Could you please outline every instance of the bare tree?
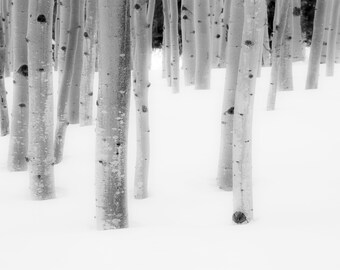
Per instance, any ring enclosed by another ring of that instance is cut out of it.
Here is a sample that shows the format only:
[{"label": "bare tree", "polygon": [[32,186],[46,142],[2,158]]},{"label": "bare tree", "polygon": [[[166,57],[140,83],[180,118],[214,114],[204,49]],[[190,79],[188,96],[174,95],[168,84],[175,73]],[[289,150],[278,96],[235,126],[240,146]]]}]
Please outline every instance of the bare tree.
[{"label": "bare tree", "polygon": [[174,94],[179,92],[179,83],[180,79],[179,68],[179,52],[178,31],[178,5],[177,1],[172,0],[168,0],[170,9],[169,15],[170,27],[170,33],[171,55],[171,86],[173,90]]},{"label": "bare tree", "polygon": [[335,1],[333,2],[331,19],[328,31],[327,47],[326,66],[326,75],[329,76],[333,76],[334,74],[335,51],[336,40],[337,34],[338,19],[339,13],[340,1]]}]

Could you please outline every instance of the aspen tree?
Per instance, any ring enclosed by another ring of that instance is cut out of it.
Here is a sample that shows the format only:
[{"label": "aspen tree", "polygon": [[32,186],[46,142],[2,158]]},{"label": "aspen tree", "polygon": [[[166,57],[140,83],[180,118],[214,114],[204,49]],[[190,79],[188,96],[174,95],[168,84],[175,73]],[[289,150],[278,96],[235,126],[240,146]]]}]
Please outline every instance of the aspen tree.
[{"label": "aspen tree", "polygon": [[194,18],[194,0],[182,0],[182,8],[181,6],[182,14],[181,26],[182,32],[182,46],[183,50],[182,55],[184,74],[184,82],[186,86],[194,85],[195,79],[195,41]]},{"label": "aspen tree", "polygon": [[267,12],[265,12],[265,16],[264,33],[264,41],[263,45],[262,56],[263,66],[268,67],[271,65],[271,54],[270,41],[268,27],[268,19]]},{"label": "aspen tree", "polygon": [[[329,1],[326,1],[327,6],[325,22],[324,26],[322,50],[321,57],[321,63],[326,63],[327,52],[327,48],[328,44],[327,45],[329,31],[331,20],[331,18],[333,3],[334,0],[327,0]],[[339,1],[337,0],[335,0],[335,1]]]},{"label": "aspen tree", "polygon": [[280,57],[279,73],[278,86],[278,90],[282,91],[286,91],[293,90],[293,86],[292,55],[293,51],[292,36],[293,11],[292,0],[284,0],[289,2],[289,8],[285,27],[284,31],[283,44]]},{"label": "aspen tree", "polygon": [[103,1],[98,6],[99,16],[99,41],[100,45],[99,66],[99,84],[98,105],[96,133],[96,214],[97,228],[101,230],[124,228],[128,226],[127,199],[127,191],[126,187],[127,173],[127,146],[129,107],[130,89],[130,48],[129,5],[129,1],[121,0]]},{"label": "aspen tree", "polygon": [[237,77],[240,59],[242,36],[240,33],[242,33],[244,21],[244,0],[231,0],[231,10],[229,24],[228,39],[226,61],[226,70],[224,92],[221,121],[221,140],[217,179],[219,187],[224,190],[231,191],[232,189],[232,178],[233,174],[232,167],[232,162],[233,158],[232,154],[233,130],[234,108],[235,104],[235,94],[237,83]]},{"label": "aspen tree", "polygon": [[212,15],[211,13],[212,19],[212,60],[211,58],[212,63],[212,67],[214,68],[218,67],[218,65],[220,57],[219,53],[219,49],[221,34],[221,19],[223,7],[223,1],[221,0],[215,0],[215,4],[214,7]]},{"label": "aspen tree", "polygon": [[279,20],[275,21],[279,24],[275,24],[272,45],[272,66],[271,71],[270,86],[268,94],[267,105],[267,110],[275,110],[276,97],[278,85],[278,76],[280,59],[281,53],[281,49],[283,45],[283,41],[285,32],[285,27],[287,20],[289,9],[290,1],[283,1],[280,14]]},{"label": "aspen tree", "polygon": [[336,45],[335,62],[336,63],[340,63],[340,16],[339,16],[337,28],[337,32]]},{"label": "aspen tree", "polygon": [[210,40],[211,35],[210,30],[209,1],[203,0],[195,0],[194,3],[195,32],[196,54],[195,82],[195,89],[209,89],[210,87],[211,59]]},{"label": "aspen tree", "polygon": [[58,71],[58,57],[59,53],[60,31],[60,0],[57,0],[56,3],[56,16],[54,26],[54,35],[55,39],[54,52],[54,70],[57,71]]},{"label": "aspen tree", "polygon": [[148,7],[147,20],[149,25],[148,32],[148,51],[149,49],[148,56],[148,65],[147,63],[149,70],[150,70],[152,62],[152,41],[153,35],[152,37],[153,27],[153,23],[155,8],[155,4],[156,0],[148,0]]},{"label": "aspen tree", "polygon": [[54,180],[53,153],[53,81],[52,42],[53,8],[54,4],[54,0],[30,0],[28,12],[28,59],[29,81],[29,137],[28,160],[30,179],[30,188],[32,197],[37,200],[50,199],[55,196]]},{"label": "aspen tree", "polygon": [[301,0],[293,0],[293,26],[292,30],[293,34],[293,61],[303,61],[305,57],[305,51],[304,53],[305,48],[303,42],[302,32],[301,25]]},{"label": "aspen tree", "polygon": [[317,0],[316,4],[314,20],[313,34],[311,46],[308,66],[308,70],[306,84],[306,89],[315,89],[318,87],[318,83],[320,63],[321,56],[322,52],[324,27],[326,21],[326,17],[327,1],[325,0]]},{"label": "aspen tree", "polygon": [[335,51],[337,32],[338,19],[339,13],[340,1],[333,1],[331,20],[329,27],[328,34],[327,45],[326,68],[326,75],[329,76],[333,76],[334,74]]},{"label": "aspen tree", "polygon": [[179,52],[178,31],[178,5],[177,0],[168,0],[169,2],[170,11],[169,15],[170,27],[170,32],[171,54],[171,86],[174,93],[178,93],[179,91],[179,83],[180,79],[179,68]]},{"label": "aspen tree", "polygon": [[8,169],[14,171],[22,171],[27,169],[27,164],[26,160],[28,143],[28,112],[29,108],[28,99],[28,72],[27,45],[26,41],[28,16],[28,0],[12,0],[12,9],[13,15],[12,26],[13,62],[13,67],[14,71],[13,76],[13,103],[11,117],[11,126],[10,141],[8,159]]},{"label": "aspen tree", "polygon": [[84,29],[83,36],[84,34],[83,46],[84,50],[83,55],[83,60],[82,75],[80,91],[80,103],[79,107],[80,121],[80,125],[83,126],[91,125],[93,121],[93,98],[94,76],[95,71],[96,51],[97,26],[97,11],[98,5],[97,0],[86,0],[86,20],[84,24]]},{"label": "aspen tree", "polygon": [[148,177],[150,154],[150,137],[148,95],[148,88],[150,87],[148,70],[147,68],[147,59],[148,49],[147,32],[148,24],[146,16],[147,12],[147,5],[145,1],[141,0],[135,0],[134,11],[136,38],[136,49],[134,63],[135,70],[134,68],[135,81],[134,92],[136,106],[137,136],[137,148],[135,172],[134,195],[136,199],[145,199],[148,195]]},{"label": "aspen tree", "polygon": [[9,134],[9,119],[7,101],[7,94],[5,86],[5,66],[7,53],[5,43],[5,38],[4,31],[2,23],[0,23],[0,128],[1,136],[5,136]]},{"label": "aspen tree", "polygon": [[234,208],[233,220],[236,224],[249,223],[253,217],[252,188],[252,165],[251,161],[252,149],[252,129],[253,107],[258,64],[259,50],[263,43],[260,41],[263,36],[263,24],[265,8],[265,0],[245,0],[244,4],[245,14],[240,61],[240,65],[238,75],[238,80],[235,101],[234,128],[233,147],[233,210]]},{"label": "aspen tree", "polygon": [[169,86],[171,86],[171,53],[170,46],[171,48],[170,37],[170,30],[169,11],[169,7],[168,0],[162,0],[163,8],[164,25],[163,32],[163,49],[164,47],[163,56],[163,68],[164,72],[163,77],[167,78],[168,87]]},{"label": "aspen tree", "polygon": [[61,162],[63,155],[63,149],[65,141],[66,131],[67,127],[69,124],[69,118],[67,113],[68,103],[69,96],[73,73],[72,72],[74,66],[77,43],[79,26],[79,10],[81,2],[79,1],[71,1],[71,15],[69,33],[68,42],[66,47],[65,64],[64,72],[62,73],[62,77],[60,81],[58,97],[57,119],[57,123],[55,135],[54,146],[55,163],[57,164]]},{"label": "aspen tree", "polygon": [[12,67],[11,66],[11,15],[11,2],[8,0],[2,0],[2,10],[4,15],[2,16],[4,22],[3,26],[4,38],[4,45],[6,50],[5,57],[5,76],[7,77],[11,76]]},{"label": "aspen tree", "polygon": [[218,63],[218,67],[225,67],[226,65],[226,51],[229,27],[230,8],[231,4],[231,0],[225,0],[224,3],[222,16],[221,23],[221,28],[220,33],[221,31],[221,36],[219,39],[219,49],[218,58],[219,56]]},{"label": "aspen tree", "polygon": [[84,18],[85,0],[78,0],[80,3],[78,19],[77,44],[75,54],[75,60],[72,72],[71,86],[69,94],[68,108],[69,120],[69,124],[79,124],[79,113],[80,91],[81,77],[83,61],[83,51],[84,29]]}]

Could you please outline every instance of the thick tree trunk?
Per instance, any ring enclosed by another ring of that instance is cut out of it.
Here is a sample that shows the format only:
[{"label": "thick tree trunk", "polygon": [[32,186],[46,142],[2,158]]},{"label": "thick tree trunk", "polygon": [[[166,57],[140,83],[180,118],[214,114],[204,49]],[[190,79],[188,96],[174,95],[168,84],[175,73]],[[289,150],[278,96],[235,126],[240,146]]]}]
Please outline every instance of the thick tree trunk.
[{"label": "thick tree trunk", "polygon": [[211,58],[210,41],[211,34],[210,33],[210,28],[209,1],[203,0],[195,0],[194,3],[195,30],[196,50],[196,57],[195,80],[195,89],[210,89]]},{"label": "thick tree trunk", "polygon": [[69,124],[69,118],[67,112],[67,104],[68,104],[72,78],[73,74],[72,72],[74,65],[77,45],[79,20],[79,15],[80,1],[71,1],[71,15],[69,33],[68,43],[67,43],[65,59],[65,67],[60,81],[59,90],[57,114],[57,123],[55,135],[54,147],[55,163],[57,164],[61,162],[63,155],[63,149],[65,141],[66,131],[67,127]]},{"label": "thick tree trunk", "polygon": [[334,1],[333,3],[331,19],[330,25],[328,33],[327,47],[326,68],[326,75],[329,76],[333,76],[334,74],[335,51],[336,40],[337,34],[338,19],[339,13],[340,1]]},{"label": "thick tree trunk", "polygon": [[285,31],[285,27],[287,20],[289,9],[290,1],[283,1],[281,8],[280,17],[277,25],[273,28],[275,29],[272,44],[272,66],[271,73],[270,86],[268,94],[267,106],[267,110],[275,110],[276,97],[278,85],[278,76],[280,59],[281,53],[281,49],[283,45]]},{"label": "thick tree trunk", "polygon": [[52,36],[53,12],[54,0],[48,0],[40,1],[38,0],[30,0],[28,14],[28,59],[29,81],[29,138],[28,161],[30,177],[30,186],[31,194],[34,199],[40,200],[53,198],[55,195],[54,183],[53,150],[53,77],[52,46]]},{"label": "thick tree trunk", "polygon": [[22,171],[27,169],[27,164],[26,160],[28,143],[28,112],[29,108],[28,99],[28,72],[27,45],[26,41],[28,16],[28,0],[12,0],[12,8],[13,16],[12,25],[13,29],[12,33],[13,55],[13,66],[14,70],[13,77],[13,102],[11,118],[11,126],[10,141],[8,159],[8,169],[14,171]]},{"label": "thick tree trunk", "polygon": [[1,136],[5,136],[9,134],[9,119],[7,101],[7,94],[5,86],[5,66],[7,53],[5,43],[5,38],[3,26],[4,25],[0,24],[0,126]]},{"label": "thick tree trunk", "polygon": [[97,0],[86,0],[86,21],[84,25],[84,31],[83,33],[84,37],[83,46],[84,50],[83,55],[83,60],[82,75],[80,91],[80,106],[79,110],[80,118],[80,125],[83,126],[92,125],[93,119],[93,98],[94,78],[95,68],[96,54],[96,50],[97,26],[97,11],[98,5]]},{"label": "thick tree trunk", "polygon": [[225,67],[226,65],[226,58],[227,44],[229,27],[230,9],[231,4],[231,0],[225,0],[224,3],[222,18],[221,23],[221,36],[219,40],[219,52],[218,54],[219,58],[218,67]]},{"label": "thick tree trunk", "polygon": [[313,35],[309,59],[308,70],[306,84],[306,89],[315,89],[318,87],[318,83],[320,63],[321,56],[322,52],[323,42],[324,27],[326,19],[326,12],[327,0],[317,0],[315,12],[314,22]]},{"label": "thick tree trunk", "polygon": [[79,124],[79,114],[80,90],[81,78],[83,62],[83,51],[84,29],[84,14],[85,4],[84,0],[77,0],[80,2],[78,19],[77,24],[78,24],[77,39],[77,43],[75,55],[75,60],[72,72],[71,86],[69,94],[68,108],[69,120],[69,124]]},{"label": "thick tree trunk", "polygon": [[99,14],[99,27],[100,59],[98,109],[96,133],[96,212],[97,228],[101,230],[124,228],[128,226],[127,201],[127,191],[126,187],[127,175],[127,146],[130,90],[130,52],[129,1],[123,0],[101,2],[98,6]]},{"label": "thick tree trunk", "polygon": [[303,42],[302,32],[301,25],[301,0],[293,0],[293,51],[293,61],[303,61],[305,57],[305,48]]},{"label": "thick tree trunk", "polygon": [[247,223],[253,219],[252,186],[252,128],[253,108],[259,52],[262,42],[263,32],[262,32],[265,8],[265,0],[245,0],[245,20],[243,32],[240,62],[240,66],[238,74],[238,83],[236,92],[234,122],[233,153],[233,210],[234,208],[233,221],[237,224]]},{"label": "thick tree trunk", "polygon": [[226,61],[226,71],[222,112],[221,127],[221,140],[219,161],[217,178],[219,187],[224,190],[231,191],[232,189],[232,180],[233,174],[232,167],[232,163],[233,155],[232,157],[233,127],[235,99],[235,94],[237,83],[237,77],[240,59],[242,36],[240,33],[242,33],[244,21],[244,0],[231,0],[231,11],[229,25],[228,39]]},{"label": "thick tree trunk", "polygon": [[163,36],[163,45],[164,49],[163,54],[163,59],[165,74],[164,74],[167,79],[168,86],[171,86],[171,51],[170,46],[171,48],[170,33],[169,8],[168,1],[168,0],[162,0],[163,6],[164,27]]},{"label": "thick tree trunk", "polygon": [[181,22],[182,34],[182,45],[183,51],[182,55],[184,74],[184,82],[186,86],[194,85],[195,81],[195,45],[194,10],[194,0],[183,0],[182,3],[182,14],[181,12],[182,18]]},{"label": "thick tree trunk", "polygon": [[136,37],[136,53],[134,74],[136,77],[135,91],[134,96],[135,96],[137,119],[137,151],[135,173],[135,177],[134,194],[135,198],[140,199],[146,198],[148,195],[148,190],[147,185],[148,181],[149,161],[150,157],[149,134],[150,134],[149,121],[148,93],[148,89],[150,85],[149,80],[149,76],[147,66],[148,43],[147,38],[147,30],[148,26],[147,19],[145,15],[147,12],[147,4],[142,0],[135,0],[135,6],[134,10]]},{"label": "thick tree trunk", "polygon": [[171,86],[174,93],[179,93],[179,84],[180,78],[179,69],[179,52],[178,31],[178,5],[177,1],[171,0],[169,0],[170,14],[169,12],[170,29],[171,51]]},{"label": "thick tree trunk", "polygon": [[212,57],[211,61],[213,69],[218,67],[219,60],[220,58],[219,51],[219,47],[221,35],[221,19],[223,8],[223,1],[221,0],[215,0],[215,4],[214,9],[212,14]]},{"label": "thick tree trunk", "polygon": [[[329,28],[330,28],[331,20],[332,9],[334,0],[327,0],[329,1],[326,1],[327,8],[326,12],[326,16],[324,26],[323,38],[321,58],[321,63],[326,63],[328,42]],[[337,0],[335,0],[335,1],[339,1]]]}]

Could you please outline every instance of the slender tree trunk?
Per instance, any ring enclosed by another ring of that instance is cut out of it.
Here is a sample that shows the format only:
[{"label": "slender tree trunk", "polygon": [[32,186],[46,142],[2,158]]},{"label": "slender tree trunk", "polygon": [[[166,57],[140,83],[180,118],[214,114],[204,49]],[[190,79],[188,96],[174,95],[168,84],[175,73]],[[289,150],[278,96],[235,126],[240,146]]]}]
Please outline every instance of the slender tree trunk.
[{"label": "slender tree trunk", "polygon": [[334,74],[335,51],[337,32],[338,19],[339,13],[340,1],[334,1],[333,3],[330,27],[329,28],[327,44],[328,44],[327,48],[326,67],[326,75],[329,76],[333,76]]},{"label": "slender tree trunk", "polygon": [[170,37],[170,28],[169,13],[169,9],[168,0],[162,0],[163,6],[164,27],[163,32],[164,40],[163,44],[164,48],[163,59],[164,59],[165,73],[167,79],[168,85],[169,86],[171,86],[171,53],[170,46],[171,48]]},{"label": "slender tree trunk", "polygon": [[223,13],[223,17],[221,21],[221,36],[219,40],[219,54],[218,52],[219,58],[218,67],[225,67],[226,65],[226,59],[227,43],[229,27],[230,9],[231,4],[231,0],[225,0],[224,2]]},{"label": "slender tree trunk", "polygon": [[210,30],[209,1],[203,0],[195,0],[194,3],[195,28],[196,52],[196,57],[195,80],[195,89],[209,89],[210,87],[211,58],[210,43],[210,36],[211,38]]},{"label": "slender tree trunk", "polygon": [[127,146],[130,90],[130,43],[129,8],[129,1],[121,0],[106,1],[98,5],[99,15],[99,27],[100,59],[98,108],[96,134],[96,210],[97,228],[101,230],[124,228],[128,226],[127,199],[127,191],[126,187],[127,175]]},{"label": "slender tree trunk", "polygon": [[179,68],[179,52],[178,31],[178,5],[177,1],[173,0],[169,0],[170,14],[169,12],[170,29],[171,51],[171,86],[174,93],[179,93],[179,83],[180,79]]},{"label": "slender tree trunk", "polygon": [[3,15],[4,20],[5,18],[3,27],[4,35],[4,42],[6,51],[5,58],[5,76],[7,77],[11,76],[12,67],[11,66],[11,60],[12,62],[11,55],[11,2],[8,0],[2,0],[2,4],[4,16]]},{"label": "slender tree trunk", "polygon": [[4,25],[0,24],[0,118],[0,126],[1,136],[5,136],[9,134],[9,118],[8,113],[7,98],[7,94],[5,86],[5,79],[4,81],[5,76],[4,72],[5,68],[6,58],[7,53],[6,52],[5,42],[5,38],[3,30],[3,26]]},{"label": "slender tree trunk", "polygon": [[30,0],[28,14],[28,58],[29,80],[29,140],[28,161],[30,177],[30,189],[33,198],[38,200],[49,199],[55,196],[54,182],[53,151],[53,81],[52,42],[53,7],[54,5],[54,0],[44,0],[43,2],[38,0]]},{"label": "slender tree trunk", "polygon": [[60,39],[60,0],[57,0],[56,3],[56,17],[54,27],[55,42],[54,53],[54,70],[57,71],[58,71],[58,59],[59,55]]},{"label": "slender tree trunk", "polygon": [[267,106],[267,110],[274,110],[275,108],[277,88],[278,86],[278,75],[281,52],[281,49],[283,45],[284,36],[285,32],[285,27],[287,20],[289,9],[289,1],[283,1],[281,9],[280,19],[278,20],[278,24],[273,28],[275,29],[272,44],[272,66],[271,73],[270,86],[268,94]]},{"label": "slender tree trunk", "polygon": [[222,112],[221,127],[221,140],[219,161],[217,178],[219,187],[224,190],[231,191],[232,189],[232,178],[233,176],[232,165],[233,155],[232,157],[233,127],[235,99],[235,94],[237,83],[237,77],[240,59],[242,36],[240,33],[242,33],[244,20],[244,0],[231,0],[231,9],[229,25],[228,39],[226,61],[226,71]]},{"label": "slender tree trunk", "polygon": [[246,223],[252,220],[253,216],[252,187],[252,129],[253,107],[258,64],[259,50],[263,43],[260,41],[263,36],[263,24],[265,8],[265,0],[245,0],[245,21],[242,40],[242,45],[240,63],[240,68],[238,74],[238,83],[236,92],[234,122],[233,153],[233,209],[234,207],[233,221],[238,224]]},{"label": "slender tree trunk", "polygon": [[[323,39],[321,58],[321,63],[326,63],[327,54],[328,38],[329,30],[331,22],[331,17],[333,4],[334,0],[330,0],[326,1],[327,6],[325,22],[324,26]],[[337,1],[339,0],[335,0]]]},{"label": "slender tree trunk", "polygon": [[76,53],[79,25],[79,15],[80,1],[71,1],[71,15],[69,33],[68,43],[67,43],[65,59],[65,68],[60,82],[59,89],[58,103],[57,114],[57,123],[55,135],[54,147],[55,163],[57,164],[61,162],[63,155],[63,149],[65,141],[66,131],[67,127],[69,124],[69,118],[67,112],[67,107],[71,85],[72,78],[73,74],[72,71],[74,66]]},{"label": "slender tree trunk", "polygon": [[317,0],[314,19],[314,23],[312,43],[311,45],[307,76],[306,85],[306,89],[315,89],[318,87],[318,83],[320,63],[321,56],[322,52],[323,42],[324,27],[326,19],[326,12],[327,0]]},{"label": "slender tree trunk", "polygon": [[12,5],[13,19],[12,23],[13,29],[12,35],[13,47],[13,66],[14,70],[13,77],[13,102],[11,118],[11,129],[8,162],[8,169],[14,171],[22,171],[27,169],[27,162],[26,162],[28,143],[28,112],[29,108],[28,99],[28,72],[27,45],[26,41],[28,16],[28,0],[12,0]]},{"label": "slender tree trunk", "polygon": [[148,56],[148,67],[149,71],[151,69],[152,59],[152,44],[153,34],[152,36],[153,30],[153,22],[155,10],[155,4],[156,0],[149,0],[148,3],[148,7],[147,20],[149,25],[148,32],[148,51],[149,49]]},{"label": "slender tree trunk", "polygon": [[340,16],[339,16],[337,28],[337,33],[336,44],[336,48],[335,63],[340,63]]},{"label": "slender tree trunk", "polygon": [[182,55],[184,74],[184,81],[186,86],[194,85],[195,81],[195,39],[194,16],[194,0],[182,0],[182,18],[181,22],[182,34],[182,45],[183,51]]},{"label": "slender tree trunk", "polygon": [[220,58],[219,51],[219,47],[221,35],[221,19],[223,8],[223,1],[221,0],[215,0],[215,4],[212,16],[212,67],[214,68],[218,67],[219,60]]},{"label": "slender tree trunk", "polygon": [[136,40],[136,54],[134,75],[136,76],[135,93],[134,93],[136,105],[137,117],[136,115],[137,123],[137,151],[135,173],[134,195],[136,199],[145,199],[148,195],[148,189],[147,185],[148,183],[149,161],[150,157],[149,134],[150,134],[149,121],[148,93],[148,89],[150,85],[149,80],[149,76],[147,66],[148,43],[147,38],[147,30],[148,26],[147,19],[145,15],[147,10],[147,4],[142,0],[135,0],[134,16],[135,20]]},{"label": "slender tree trunk", "polygon": [[264,40],[262,56],[263,66],[267,67],[271,66],[271,55],[270,40],[268,28],[268,19],[267,12],[265,12],[265,16],[264,33]]},{"label": "slender tree trunk", "polygon": [[86,0],[86,21],[84,25],[84,34],[83,49],[84,47],[83,60],[82,75],[80,91],[80,125],[83,126],[91,125],[93,121],[93,99],[94,77],[95,72],[96,50],[97,26],[97,11],[98,5],[97,0]]},{"label": "slender tree trunk", "polygon": [[303,42],[302,32],[301,25],[301,0],[293,0],[293,32],[293,61],[303,61],[305,57],[305,48]]}]

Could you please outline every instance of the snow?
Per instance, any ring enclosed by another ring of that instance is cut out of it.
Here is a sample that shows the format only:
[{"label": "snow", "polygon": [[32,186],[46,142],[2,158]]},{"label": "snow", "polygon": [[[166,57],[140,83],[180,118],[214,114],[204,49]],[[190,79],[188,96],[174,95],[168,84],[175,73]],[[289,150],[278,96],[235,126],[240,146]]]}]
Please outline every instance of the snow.
[{"label": "snow", "polygon": [[[161,77],[160,64],[160,55],[157,51],[153,56],[154,65],[151,75],[150,99],[151,148],[150,179],[149,183],[150,197],[144,200],[133,200],[133,185],[135,149],[135,124],[134,99],[131,100],[129,163],[129,229],[113,231],[96,231],[94,216],[94,127],[69,126],[67,133],[64,161],[55,167],[55,178],[57,189],[57,199],[46,201],[31,201],[29,197],[27,172],[8,172],[6,163],[9,137],[0,138],[0,270],[22,269],[47,270],[62,269],[148,269],[242,270],[256,269],[267,270],[340,269],[337,246],[340,241],[340,215],[338,215],[340,203],[340,173],[338,169],[340,148],[340,92],[338,88],[340,69],[337,65],[335,77],[325,77],[325,66],[321,67],[320,89],[304,91],[307,62],[294,64],[294,82],[296,91],[279,93],[277,99],[277,109],[272,112],[265,111],[270,69],[265,67],[258,81],[255,104],[253,169],[254,191],[254,211],[255,219],[251,224],[239,226],[232,224],[232,194],[216,188],[216,176],[220,134],[220,118],[224,79],[224,70],[212,70],[212,89],[199,91],[183,86],[180,94],[173,94]],[[9,105],[11,100],[11,92],[9,87]]]}]

